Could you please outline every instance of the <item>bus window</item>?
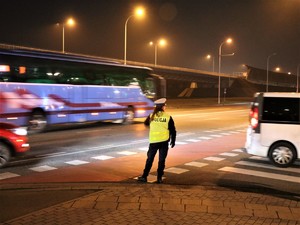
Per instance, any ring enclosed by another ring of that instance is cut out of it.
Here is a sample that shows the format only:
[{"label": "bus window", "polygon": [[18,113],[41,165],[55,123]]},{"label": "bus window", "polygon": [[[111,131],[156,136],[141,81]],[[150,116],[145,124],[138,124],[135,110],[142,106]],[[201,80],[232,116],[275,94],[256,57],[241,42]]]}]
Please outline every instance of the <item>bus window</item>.
[{"label": "bus window", "polygon": [[96,85],[108,85],[108,82],[106,76],[102,74],[97,71],[96,73],[95,71],[95,77],[93,81],[93,84]]}]

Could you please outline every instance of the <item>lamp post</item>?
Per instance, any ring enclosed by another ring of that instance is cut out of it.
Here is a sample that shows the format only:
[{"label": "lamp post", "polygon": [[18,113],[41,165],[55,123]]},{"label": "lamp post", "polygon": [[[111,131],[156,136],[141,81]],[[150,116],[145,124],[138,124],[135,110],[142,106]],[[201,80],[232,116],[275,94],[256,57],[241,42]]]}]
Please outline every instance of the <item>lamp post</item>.
[{"label": "lamp post", "polygon": [[166,41],[163,39],[158,40],[160,41],[155,42],[155,43],[151,41],[149,44],[152,46],[153,44],[154,46],[155,51],[154,58],[154,65],[157,66],[157,60],[158,50],[158,46],[162,46],[162,47],[166,45]]},{"label": "lamp post", "polygon": [[269,78],[269,62],[271,57],[276,55],[276,53],[273,53],[267,57],[267,72],[266,87],[266,92],[268,92]]},{"label": "lamp post", "polygon": [[64,54],[65,50],[65,25],[74,26],[75,24],[75,22],[73,18],[69,18],[66,22],[62,24],[62,51]]},{"label": "lamp post", "polygon": [[209,54],[205,57],[208,59],[212,59],[212,72],[215,72],[215,68],[214,70],[215,64],[215,57]]},{"label": "lamp post", "polygon": [[228,43],[228,44],[232,43],[232,39],[230,38],[228,38],[228,39],[220,44],[219,49],[219,73],[218,88],[218,104],[220,104],[220,99],[221,83],[221,60],[222,56],[233,56],[234,54],[234,53],[226,55],[222,55],[222,48],[223,44]]},{"label": "lamp post", "polygon": [[125,66],[127,62],[127,26],[128,22],[132,17],[136,16],[140,17],[144,15],[144,9],[140,8],[138,8],[135,10],[135,14],[129,16],[126,21],[125,24],[124,40],[124,62]]},{"label": "lamp post", "polygon": [[299,76],[300,62],[297,67],[297,80],[296,91],[298,94],[299,88]]}]

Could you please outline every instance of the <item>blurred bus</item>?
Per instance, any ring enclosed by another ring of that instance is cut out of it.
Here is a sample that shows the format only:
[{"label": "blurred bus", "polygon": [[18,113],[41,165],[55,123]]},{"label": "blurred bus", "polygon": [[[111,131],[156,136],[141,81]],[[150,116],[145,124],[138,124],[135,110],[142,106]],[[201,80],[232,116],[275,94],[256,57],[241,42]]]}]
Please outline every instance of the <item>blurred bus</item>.
[{"label": "blurred bus", "polygon": [[119,121],[125,123],[132,123],[135,118],[140,118],[148,116],[153,110],[153,100],[162,96],[166,92],[163,90],[164,80],[160,77],[153,74],[150,68],[125,65],[106,59],[76,54],[64,54],[57,52],[24,48],[18,48],[6,45],[0,47],[0,122],[10,122],[20,126],[27,126],[30,132],[41,132],[45,130],[48,125],[57,124],[96,121]]}]

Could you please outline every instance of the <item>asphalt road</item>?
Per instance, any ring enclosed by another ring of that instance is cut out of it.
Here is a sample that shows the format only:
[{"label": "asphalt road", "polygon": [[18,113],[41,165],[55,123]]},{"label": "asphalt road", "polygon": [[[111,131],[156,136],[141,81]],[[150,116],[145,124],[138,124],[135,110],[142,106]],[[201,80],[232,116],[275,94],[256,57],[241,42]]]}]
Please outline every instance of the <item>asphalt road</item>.
[{"label": "asphalt road", "polygon": [[[200,185],[216,187],[227,187],[232,189],[243,190],[286,196],[290,198],[296,198],[300,197],[299,180],[299,163],[288,169],[275,168],[267,160],[251,156],[242,151],[245,140],[245,133],[248,122],[249,104],[240,104],[210,105],[199,100],[188,103],[178,101],[168,105],[167,110],[175,119],[178,135],[177,142],[175,148],[171,149],[168,156],[164,182],[168,184],[185,185]],[[10,184],[60,182],[64,183],[73,182],[136,182],[135,178],[141,173],[144,165],[148,143],[148,130],[144,126],[141,120],[137,120],[135,124],[124,126],[119,124],[103,123],[62,127],[55,127],[49,132],[30,136],[31,152],[25,157],[16,159],[7,167],[0,170],[0,185]],[[0,207],[1,212],[7,211],[9,213],[1,214],[0,222],[42,207],[80,196],[94,190],[69,190],[34,192],[34,190],[23,190],[22,194],[14,193],[14,190],[1,190],[0,195],[1,202]],[[156,161],[149,180],[155,180]],[[30,201],[34,194],[34,202]]]},{"label": "asphalt road", "polygon": [[[178,101],[167,105],[167,110],[173,117],[175,121],[178,135],[175,149],[170,149],[167,161],[166,175],[168,184],[229,186],[259,190],[276,191],[296,194],[300,193],[298,186],[299,182],[298,176],[300,171],[298,162],[290,168],[275,168],[268,160],[249,155],[243,152],[246,135],[245,133],[248,123],[249,104],[204,105],[203,100],[196,100],[189,103]],[[31,150],[27,156],[15,160],[7,167],[0,170],[0,183],[56,182],[123,181],[134,181],[134,177],[140,175],[144,165],[148,143],[148,129],[142,124],[143,120],[137,120],[134,124],[126,126],[120,124],[104,123],[97,123],[72,126],[54,127],[49,132],[29,136]],[[181,169],[186,172],[171,171],[173,167]],[[120,164],[124,165],[123,172],[117,169]],[[66,171],[65,175],[61,177],[61,171]],[[156,167],[155,162],[153,168],[154,175]],[[190,166],[194,165],[206,165],[204,166]]]}]

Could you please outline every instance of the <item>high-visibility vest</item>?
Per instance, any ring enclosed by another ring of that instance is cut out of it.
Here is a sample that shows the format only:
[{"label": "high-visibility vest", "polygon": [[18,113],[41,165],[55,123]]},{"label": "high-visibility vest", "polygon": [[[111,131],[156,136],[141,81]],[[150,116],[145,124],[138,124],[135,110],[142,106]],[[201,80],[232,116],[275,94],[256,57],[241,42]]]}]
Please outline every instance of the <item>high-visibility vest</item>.
[{"label": "high-visibility vest", "polygon": [[[150,123],[149,142],[152,143],[156,143],[165,141],[169,140],[169,136],[170,136],[169,132],[168,125],[170,119],[170,115],[167,114],[163,112],[159,112],[157,117],[157,115],[156,114],[154,118]],[[152,116],[151,114],[150,117]]]}]

